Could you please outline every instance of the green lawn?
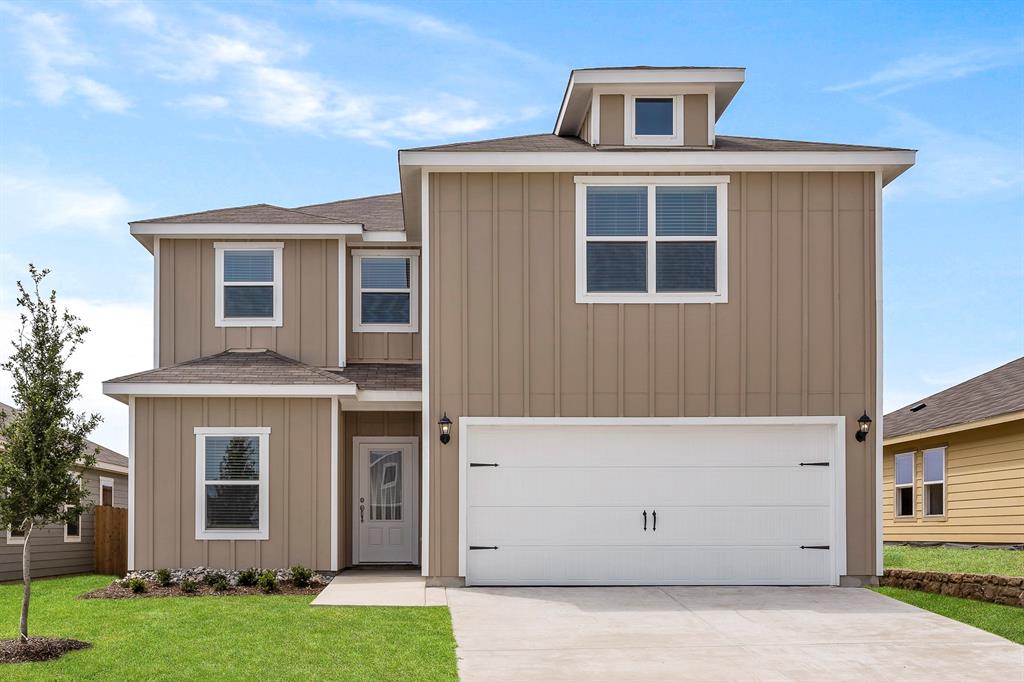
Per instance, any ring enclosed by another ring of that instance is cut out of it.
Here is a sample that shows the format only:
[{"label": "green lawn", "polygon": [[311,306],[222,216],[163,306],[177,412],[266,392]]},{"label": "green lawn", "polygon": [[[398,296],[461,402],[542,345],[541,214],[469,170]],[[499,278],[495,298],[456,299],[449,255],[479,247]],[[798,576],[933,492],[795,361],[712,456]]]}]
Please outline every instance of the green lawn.
[{"label": "green lawn", "polygon": [[882,594],[995,634],[1024,645],[1024,608],[979,601],[892,587],[877,587],[872,589]]},{"label": "green lawn", "polygon": [[1004,549],[960,549],[941,547],[918,547],[891,545],[885,545],[884,550],[884,568],[895,568],[953,573],[971,573],[1010,576],[1024,576],[1024,551]]},{"label": "green lawn", "polygon": [[[156,598],[128,600],[78,600],[77,595],[110,584],[110,577],[83,576],[34,581],[29,634],[67,637],[93,642],[93,649],[71,653],[54,662],[0,666],[0,678],[7,680],[160,679],[276,679],[304,680],[327,677],[338,680],[457,680],[455,646],[448,608],[343,607],[309,608],[309,596]],[[21,595],[21,584],[0,585],[0,638],[16,637]]]}]

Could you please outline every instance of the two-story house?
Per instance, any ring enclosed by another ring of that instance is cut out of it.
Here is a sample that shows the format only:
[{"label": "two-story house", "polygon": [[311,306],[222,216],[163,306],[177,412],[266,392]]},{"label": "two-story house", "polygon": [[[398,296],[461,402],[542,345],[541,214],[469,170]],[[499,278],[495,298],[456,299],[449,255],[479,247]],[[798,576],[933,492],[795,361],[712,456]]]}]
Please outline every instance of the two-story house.
[{"label": "two-story house", "polygon": [[870,429],[880,413],[882,188],[915,163],[912,150],[717,135],[715,126],[744,82],[743,68],[639,68],[573,70],[552,133],[405,150],[398,157],[402,193],[293,208],[257,205],[134,222],[130,231],[155,257],[155,369],[108,381],[105,392],[130,404],[131,426],[131,562],[136,569],[165,566],[278,567],[299,563],[330,571],[363,564],[417,564],[433,582],[479,584],[861,584],[881,573],[881,429]]}]

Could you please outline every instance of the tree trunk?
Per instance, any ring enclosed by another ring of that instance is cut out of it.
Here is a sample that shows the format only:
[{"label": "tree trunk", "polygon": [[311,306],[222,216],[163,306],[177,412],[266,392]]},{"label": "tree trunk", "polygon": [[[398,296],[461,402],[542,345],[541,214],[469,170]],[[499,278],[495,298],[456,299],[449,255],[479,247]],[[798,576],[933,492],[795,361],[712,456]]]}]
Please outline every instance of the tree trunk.
[{"label": "tree trunk", "polygon": [[23,547],[23,595],[20,625],[20,642],[27,642],[28,638],[28,618],[31,588],[30,557],[30,540],[34,523],[30,520],[25,535]]}]

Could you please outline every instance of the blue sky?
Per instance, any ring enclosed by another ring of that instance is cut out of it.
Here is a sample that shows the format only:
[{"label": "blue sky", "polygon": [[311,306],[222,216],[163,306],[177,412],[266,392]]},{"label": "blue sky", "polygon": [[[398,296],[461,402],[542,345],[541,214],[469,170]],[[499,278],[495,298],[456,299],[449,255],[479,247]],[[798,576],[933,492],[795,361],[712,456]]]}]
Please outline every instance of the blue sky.
[{"label": "blue sky", "polygon": [[[452,141],[550,131],[570,68],[634,64],[746,66],[748,79],[717,128],[730,134],[919,148],[919,165],[887,188],[885,200],[885,402],[890,410],[1024,354],[1024,11],[1019,3],[515,3],[221,2],[0,2],[0,337],[10,338],[15,328],[13,286],[30,261],[53,268],[52,284],[95,331],[77,360],[86,373],[84,408],[103,412],[106,421],[94,438],[115,448],[126,448],[126,408],[99,393],[100,380],[152,366],[151,256],[127,234],[126,220],[258,202],[291,206],[398,190],[396,149]],[[0,377],[0,400],[10,401],[9,384]]]}]

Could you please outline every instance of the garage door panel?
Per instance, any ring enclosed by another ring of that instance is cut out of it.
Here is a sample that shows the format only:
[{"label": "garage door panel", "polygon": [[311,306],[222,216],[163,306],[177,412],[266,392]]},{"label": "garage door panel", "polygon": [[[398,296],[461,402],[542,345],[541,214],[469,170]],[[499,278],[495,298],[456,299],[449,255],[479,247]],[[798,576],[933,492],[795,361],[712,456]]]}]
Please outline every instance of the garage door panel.
[{"label": "garage door panel", "polygon": [[500,466],[470,469],[469,504],[507,506],[572,506],[600,504],[614,506],[665,506],[685,502],[691,505],[766,505],[789,504],[822,505],[829,503],[828,474],[823,467],[750,467],[746,468],[658,467],[625,468],[621,467],[591,468],[582,467],[536,468]]},{"label": "garage door panel", "polygon": [[828,584],[830,572],[828,551],[793,548],[670,547],[658,548],[596,546],[559,549],[544,547],[525,547],[508,550],[472,550],[467,559],[468,575],[482,577],[472,582],[479,585],[526,585],[530,584],[569,585],[653,584],[736,585],[787,585]]},{"label": "garage door panel", "polygon": [[[498,546],[503,549],[526,545],[555,547],[590,546],[599,544],[644,546],[687,545],[714,546],[798,546],[802,544],[827,544],[830,533],[829,507],[733,507],[703,508],[577,507],[476,507],[468,520],[469,545]],[[644,510],[647,514],[646,532],[643,517]]]},{"label": "garage door panel", "polygon": [[528,467],[631,466],[675,466],[682,460],[693,466],[708,465],[722,467],[777,466],[795,466],[802,462],[825,460],[833,444],[820,426],[722,427],[629,427],[537,426],[533,427],[495,427],[473,434],[472,461]]}]

